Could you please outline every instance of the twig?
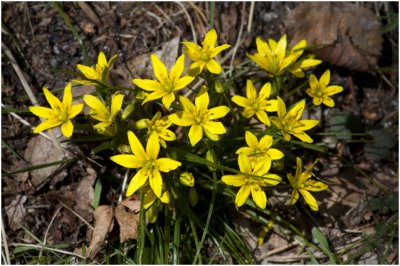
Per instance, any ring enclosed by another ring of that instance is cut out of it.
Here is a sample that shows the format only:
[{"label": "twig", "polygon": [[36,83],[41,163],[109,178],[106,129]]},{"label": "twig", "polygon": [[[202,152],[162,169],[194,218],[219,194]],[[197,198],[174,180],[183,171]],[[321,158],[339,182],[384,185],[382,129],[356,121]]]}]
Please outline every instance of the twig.
[{"label": "twig", "polygon": [[179,5],[183,10],[185,14],[186,15],[190,26],[192,31],[193,39],[194,43],[197,43],[197,40],[195,28],[192,21],[190,16],[186,9],[182,3],[178,1],[174,2]]},{"label": "twig", "polygon": [[44,239],[43,241],[43,245],[40,250],[39,254],[38,265],[40,262],[40,260],[42,256],[43,250],[43,248],[46,244],[47,240],[47,236],[50,229],[55,219],[55,218],[58,214],[62,207],[59,207],[54,214],[45,233]]},{"label": "twig", "polygon": [[251,1],[249,16],[247,31],[248,35],[251,31],[252,23],[253,19],[254,11],[255,2],[253,1]]},{"label": "twig", "polygon": [[128,177],[129,175],[129,169],[127,169],[126,173],[125,171],[124,179],[122,185],[121,192],[118,199],[118,202],[121,202],[123,197],[123,195],[125,191],[126,186]]},{"label": "twig", "polygon": [[243,1],[242,13],[241,11],[242,16],[240,28],[238,35],[237,40],[233,49],[233,53],[231,59],[229,73],[228,75],[231,76],[232,74],[233,68],[233,64],[237,50],[240,44],[240,41],[242,37],[242,34],[244,25],[244,21],[245,15],[244,17],[246,3],[244,2]]},{"label": "twig", "polygon": [[261,259],[264,259],[272,255],[274,255],[292,247],[298,245],[298,243],[299,242],[295,241],[291,243],[289,243],[289,244],[282,247],[277,248],[267,252],[263,255],[262,254]]},{"label": "twig", "polygon": [[94,230],[94,227],[82,217],[77,213],[65,204],[60,200],[58,200],[61,205],[70,211],[86,224],[89,228],[90,227],[91,230]]},{"label": "twig", "polygon": [[0,217],[1,221],[1,230],[2,238],[4,245],[4,249],[6,257],[6,264],[10,265],[10,255],[7,242],[6,235],[5,231],[4,224],[2,217],[2,216]]}]

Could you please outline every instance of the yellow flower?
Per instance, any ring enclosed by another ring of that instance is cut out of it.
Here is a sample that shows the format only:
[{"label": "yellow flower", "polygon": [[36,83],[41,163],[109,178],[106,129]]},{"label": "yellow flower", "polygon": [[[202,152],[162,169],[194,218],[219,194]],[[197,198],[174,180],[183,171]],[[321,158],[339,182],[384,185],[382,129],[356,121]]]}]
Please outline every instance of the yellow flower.
[{"label": "yellow flower", "polygon": [[161,198],[162,194],[163,181],[160,172],[169,172],[176,169],[182,163],[168,158],[157,158],[159,153],[160,145],[158,141],[158,137],[156,134],[152,134],[149,138],[146,147],[146,152],[138,139],[132,131],[128,131],[128,140],[133,154],[122,154],[109,157],[114,162],[127,168],[140,168],[133,177],[128,186],[126,196],[130,196],[140,188],[148,181],[150,186],[157,198]]},{"label": "yellow flower", "polygon": [[275,174],[269,174],[270,165],[263,162],[258,163],[253,169],[251,162],[249,158],[246,154],[240,153],[238,159],[239,169],[243,174],[230,175],[226,175],[222,176],[222,180],[225,184],[234,186],[240,188],[235,198],[235,202],[238,207],[242,206],[246,201],[250,194],[251,193],[253,199],[257,206],[261,208],[261,209],[265,209],[267,201],[266,195],[262,188],[262,187],[273,186],[278,184],[281,180],[279,176]]},{"label": "yellow flower", "polygon": [[184,54],[179,57],[169,73],[167,72],[167,68],[159,58],[155,54],[151,54],[151,59],[154,75],[157,80],[141,79],[133,79],[132,82],[139,87],[147,91],[151,91],[151,94],[146,95],[145,99],[142,104],[161,98],[163,103],[168,110],[171,104],[175,100],[175,96],[174,92],[182,89],[192,82],[195,78],[187,75],[182,77],[181,76],[184,70]]},{"label": "yellow flower", "polygon": [[280,129],[285,141],[290,141],[291,139],[290,134],[296,137],[302,141],[308,143],[312,143],[313,141],[310,136],[303,131],[309,130],[315,126],[320,122],[317,120],[300,120],[305,107],[305,100],[302,100],[294,105],[287,113],[286,110],[286,106],[283,100],[278,96],[278,108],[277,112],[279,117],[271,117],[271,120],[274,125]]},{"label": "yellow flower", "polygon": [[209,101],[209,96],[206,88],[204,85],[195,98],[195,105],[187,98],[181,95],[179,99],[184,110],[170,115],[169,118],[174,124],[181,126],[191,126],[188,134],[192,147],[201,140],[204,132],[208,138],[214,141],[220,140],[218,135],[226,134],[226,130],[221,122],[211,121],[223,117],[231,110],[226,106],[220,106],[208,109]]},{"label": "yellow flower", "polygon": [[277,100],[268,100],[271,93],[271,83],[266,83],[261,89],[259,95],[257,95],[257,92],[251,80],[247,80],[246,87],[246,97],[238,96],[236,95],[232,97],[232,101],[238,105],[244,107],[243,116],[247,118],[251,118],[255,114],[262,123],[268,126],[272,125],[266,111],[273,112],[277,111]]},{"label": "yellow flower", "polygon": [[74,126],[71,121],[72,118],[79,114],[82,110],[84,106],[83,104],[78,104],[72,105],[72,91],[71,83],[68,83],[64,90],[64,96],[62,102],[56,97],[45,87],[43,87],[44,94],[48,103],[49,103],[51,108],[44,107],[38,106],[30,106],[29,109],[34,115],[47,119],[39,124],[34,130],[33,133],[38,133],[51,128],[61,125],[61,130],[63,135],[68,138],[72,136]]},{"label": "yellow flower", "polygon": [[284,34],[277,43],[274,39],[268,39],[268,43],[264,41],[258,36],[256,39],[257,52],[253,55],[247,54],[248,57],[262,68],[268,72],[269,76],[273,77],[280,76],[288,71],[297,77],[304,77],[304,73],[302,69],[308,67],[315,66],[321,63],[323,61],[310,58],[306,58],[298,60],[301,56],[306,46],[306,41],[302,40],[291,49],[292,50],[287,51],[287,38]]},{"label": "yellow flower", "polygon": [[217,37],[216,29],[212,29],[208,31],[202,43],[202,47],[192,42],[181,42],[185,47],[184,52],[194,61],[190,67],[190,71],[196,75],[202,72],[203,68],[205,67],[212,73],[216,74],[220,74],[222,69],[218,62],[213,58],[215,57],[224,50],[229,48],[231,45],[225,44],[216,47]]},{"label": "yellow flower", "polygon": [[293,176],[289,173],[287,176],[293,189],[291,196],[291,203],[292,205],[296,203],[299,197],[299,192],[301,193],[304,199],[313,211],[318,211],[318,206],[316,201],[309,191],[316,192],[321,191],[327,189],[328,186],[320,181],[310,180],[311,175],[312,177],[311,171],[314,166],[316,162],[307,168],[305,172],[302,172],[302,161],[300,157],[296,157],[297,165],[295,176]]},{"label": "yellow flower", "polygon": [[142,119],[136,122],[136,126],[140,129],[147,127],[148,128],[148,132],[147,133],[149,137],[152,134],[156,134],[158,137],[160,144],[165,148],[167,147],[165,141],[174,141],[176,138],[176,134],[167,128],[170,127],[172,123],[168,118],[168,116],[161,117],[161,112],[157,112],[154,116],[151,121],[148,119]]},{"label": "yellow flower", "polygon": [[87,66],[79,64],[78,63],[77,67],[88,80],[72,80],[75,82],[80,84],[93,85],[98,85],[98,83],[105,85],[108,83],[108,74],[111,67],[115,60],[117,59],[118,55],[114,55],[108,62],[105,55],[103,52],[100,52],[98,56],[98,60],[96,66]]},{"label": "yellow flower", "polygon": [[124,95],[117,93],[112,96],[111,103],[111,110],[109,111],[106,107],[101,100],[92,95],[85,95],[83,98],[86,104],[91,107],[90,114],[92,118],[101,122],[95,125],[94,127],[99,133],[109,135],[114,135],[114,132],[109,127],[114,123],[116,116],[121,109],[123,101]]},{"label": "yellow flower", "polygon": [[271,148],[273,141],[273,137],[269,135],[265,135],[258,141],[257,137],[249,131],[245,131],[245,139],[248,147],[242,147],[237,150],[235,154],[244,154],[248,156],[251,162],[253,169],[258,163],[263,162],[271,165],[272,160],[278,160],[284,157],[284,155],[281,151],[277,149]]},{"label": "yellow flower", "polygon": [[311,97],[313,97],[313,104],[318,106],[322,103],[329,107],[334,107],[335,104],[333,99],[329,96],[339,93],[343,91],[343,87],[335,85],[329,86],[328,85],[330,81],[330,70],[326,70],[321,77],[319,81],[317,79],[315,75],[311,74],[309,83],[311,88],[306,89],[306,93]]}]

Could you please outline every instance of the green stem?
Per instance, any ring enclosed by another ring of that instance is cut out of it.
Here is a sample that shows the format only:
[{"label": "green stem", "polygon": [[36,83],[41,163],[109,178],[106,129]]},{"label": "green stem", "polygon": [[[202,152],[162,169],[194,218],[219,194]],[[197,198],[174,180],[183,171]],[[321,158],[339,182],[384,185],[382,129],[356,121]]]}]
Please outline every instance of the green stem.
[{"label": "green stem", "polygon": [[173,248],[173,264],[180,264],[179,255],[180,251],[179,246],[180,248],[180,230],[181,220],[181,216],[179,215],[175,221],[174,227],[174,231]]},{"label": "green stem", "polygon": [[215,2],[213,1],[211,2],[210,3],[210,27],[213,28],[214,26],[215,9]]}]

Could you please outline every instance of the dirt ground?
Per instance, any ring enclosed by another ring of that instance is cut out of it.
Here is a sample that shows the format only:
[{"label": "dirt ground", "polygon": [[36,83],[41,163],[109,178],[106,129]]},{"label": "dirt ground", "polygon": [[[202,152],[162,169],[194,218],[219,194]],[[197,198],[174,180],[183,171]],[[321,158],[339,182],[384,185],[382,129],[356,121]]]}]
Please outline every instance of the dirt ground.
[{"label": "dirt ground", "polygon": [[[27,111],[27,107],[32,105],[6,51],[10,51],[24,78],[40,103],[45,103],[41,94],[43,86],[61,90],[77,70],[77,63],[85,64],[82,48],[59,11],[50,2],[2,2],[2,62],[1,66],[2,128],[2,232],[12,254],[12,263],[27,263],[24,258],[12,253],[17,243],[36,244],[35,236],[39,236],[50,244],[68,243],[70,252],[90,241],[89,229],[93,222],[93,211],[90,206],[90,197],[98,175],[115,176],[102,184],[109,189],[100,202],[110,204],[118,195],[117,189],[123,177],[117,173],[114,166],[100,157],[90,155],[90,151],[96,144],[71,145],[68,152],[82,155],[84,159],[42,169],[18,172],[33,165],[51,161],[63,160],[62,156],[48,149],[46,140],[32,133],[31,126],[38,124],[38,119]],[[326,132],[334,127],[332,117],[349,119],[343,133],[368,133],[373,136],[374,143],[366,144],[362,137],[337,136],[321,138],[325,143],[339,141],[328,145],[330,156],[321,158],[317,173],[330,182],[329,192],[322,197],[317,196],[321,209],[318,214],[302,213],[319,225],[337,252],[362,238],[363,234],[375,235],[376,226],[397,216],[398,193],[398,29],[388,17],[398,14],[398,4],[394,2],[378,3],[356,3],[356,8],[365,8],[370,10],[382,27],[377,36],[371,36],[374,47],[368,50],[374,55],[359,59],[357,54],[347,46],[335,45],[348,53],[341,57],[328,58],[324,66],[333,72],[332,83],[344,86],[344,92],[338,98],[336,109],[340,114],[326,111]],[[192,41],[194,33],[199,42],[209,28],[210,2],[157,2],[153,3],[127,2],[59,2],[61,7],[79,35],[90,59],[94,63],[100,50],[108,55],[119,54],[111,75],[113,83],[132,88],[131,78],[147,75],[140,63],[152,52],[162,49],[166,43],[176,38]],[[286,32],[296,35],[295,26],[287,24],[290,18],[295,25],[301,23],[289,13],[301,4],[296,2],[255,2],[253,15],[250,11],[250,2],[216,2],[214,22],[221,43],[235,44],[242,29],[242,41],[231,64],[236,65],[246,57],[245,52],[255,52],[255,37],[277,39]],[[257,248],[255,257],[259,263],[304,263],[289,242],[278,234],[272,233],[267,237],[263,246]],[[384,263],[398,264],[398,236],[396,228]],[[382,252],[378,247],[365,253],[358,263],[378,263]],[[298,209],[285,214],[300,228],[307,228],[307,222],[298,219]],[[375,63],[376,69],[366,71],[360,67],[365,65],[363,60]],[[348,25],[348,34],[356,34],[357,25]],[[383,235],[381,241],[387,241],[389,236]],[[275,198],[279,205],[279,194]],[[252,24],[248,32],[250,20]]]}]

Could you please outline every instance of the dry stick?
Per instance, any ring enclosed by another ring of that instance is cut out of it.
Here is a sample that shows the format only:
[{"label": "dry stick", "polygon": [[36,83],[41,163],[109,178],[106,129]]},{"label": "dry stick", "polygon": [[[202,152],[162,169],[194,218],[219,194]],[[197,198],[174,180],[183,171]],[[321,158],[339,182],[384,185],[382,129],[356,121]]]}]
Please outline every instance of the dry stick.
[{"label": "dry stick", "polygon": [[16,247],[20,246],[31,247],[38,248],[42,248],[47,250],[56,252],[64,254],[78,257],[84,259],[86,259],[87,258],[83,256],[75,253],[62,250],[53,248],[46,247],[42,247],[41,245],[32,244],[16,243],[11,243],[10,246],[16,246]]},{"label": "dry stick", "polygon": [[45,233],[44,239],[43,242],[42,248],[40,248],[38,263],[38,265],[42,256],[43,251],[43,247],[45,246],[47,241],[47,237],[49,230],[53,223],[55,219],[55,218],[58,214],[62,207],[59,207],[56,211],[53,216]]},{"label": "dry stick", "polygon": [[232,56],[231,58],[230,67],[229,71],[228,76],[231,76],[232,74],[233,68],[233,64],[237,50],[239,46],[242,36],[243,29],[244,23],[244,15],[246,3],[244,2],[243,1],[242,13],[241,17],[242,16],[240,28],[237,39],[236,43],[234,47]]},{"label": "dry stick", "polygon": [[121,192],[118,199],[118,202],[121,202],[123,197],[123,194],[125,190],[126,186],[129,173],[129,169],[127,169],[126,173],[125,171],[124,179],[122,185]]},{"label": "dry stick", "polygon": [[65,204],[60,200],[57,201],[64,207],[70,211],[86,224],[86,225],[90,227],[91,230],[94,230],[94,227],[82,217],[77,213]]},{"label": "dry stick", "polygon": [[10,265],[10,255],[8,247],[7,238],[6,240],[6,235],[5,231],[4,224],[2,217],[2,216],[0,217],[1,221],[1,227],[2,239],[4,243],[4,247],[6,258],[6,264]]},{"label": "dry stick", "polygon": [[289,243],[289,244],[282,247],[277,248],[267,252],[261,256],[261,259],[263,259],[267,258],[272,255],[274,255],[294,246],[298,245],[298,242],[294,241],[295,242]]},{"label": "dry stick", "polygon": [[185,14],[187,17],[189,24],[191,28],[193,37],[194,43],[197,43],[196,31],[195,30],[193,23],[189,14],[184,6],[181,2],[177,1],[175,3],[179,5],[183,10]]},{"label": "dry stick", "polygon": [[251,31],[252,23],[253,19],[254,11],[255,2],[253,1],[251,1],[251,3],[249,15],[248,25],[247,29],[247,33],[250,33]]},{"label": "dry stick", "polygon": [[[33,105],[38,106],[38,103],[36,98],[29,86],[25,78],[14,57],[8,47],[2,42],[2,47],[4,48],[5,52],[11,63],[21,83],[29,98]],[[62,156],[64,158],[66,157],[64,153],[60,143],[51,128],[48,131],[51,138],[58,151]],[[39,119],[42,121],[45,119],[41,118]]]}]

